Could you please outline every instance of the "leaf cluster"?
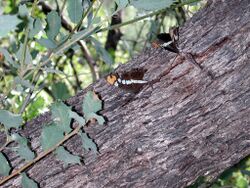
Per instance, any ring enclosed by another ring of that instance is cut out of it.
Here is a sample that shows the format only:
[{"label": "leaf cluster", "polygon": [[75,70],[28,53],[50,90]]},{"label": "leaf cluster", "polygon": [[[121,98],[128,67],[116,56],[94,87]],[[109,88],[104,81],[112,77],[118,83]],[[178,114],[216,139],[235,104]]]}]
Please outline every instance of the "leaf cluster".
[{"label": "leaf cluster", "polygon": [[[5,114],[5,121],[1,121],[7,133],[7,137],[5,147],[1,148],[0,155],[0,174],[6,176],[0,183],[1,184],[18,174],[22,173],[22,186],[26,188],[28,184],[33,187],[37,187],[37,183],[30,179],[24,171],[30,166],[34,164],[34,163],[52,152],[56,155],[57,158],[63,162],[66,168],[69,164],[81,164],[82,158],[80,155],[74,154],[66,149],[63,143],[68,140],[75,135],[79,135],[82,142],[82,148],[87,151],[92,151],[97,155],[98,148],[94,140],[90,138],[83,128],[89,120],[96,119],[100,125],[103,125],[105,121],[103,117],[97,114],[102,108],[102,102],[94,92],[88,92],[84,98],[82,106],[84,117],[71,110],[71,107],[67,106],[62,102],[57,102],[53,104],[50,109],[52,114],[52,121],[48,125],[44,125],[42,130],[40,139],[43,152],[38,154],[37,154],[31,149],[29,141],[23,136],[17,133],[11,133],[10,129],[20,127],[22,123],[22,119],[20,115],[18,116],[7,111],[2,112],[1,114]],[[10,174],[12,168],[8,161],[7,157],[2,150],[4,150],[7,145],[10,145],[10,143],[16,143],[17,145],[8,148],[16,152],[18,156],[25,160],[27,163],[17,170],[14,171]],[[78,126],[72,129],[72,119],[78,122]]]}]

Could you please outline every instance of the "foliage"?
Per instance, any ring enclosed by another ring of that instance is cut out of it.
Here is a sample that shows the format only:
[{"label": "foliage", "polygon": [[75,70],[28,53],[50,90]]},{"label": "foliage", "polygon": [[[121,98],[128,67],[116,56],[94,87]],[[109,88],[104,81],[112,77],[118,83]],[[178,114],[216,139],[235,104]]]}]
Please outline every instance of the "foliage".
[{"label": "foliage", "polygon": [[[10,148],[18,153],[17,155],[29,162],[25,164],[20,169],[15,171],[9,176],[10,171],[11,167],[2,150],[5,148],[1,148],[0,153],[0,159],[1,165],[0,170],[0,174],[1,174],[7,177],[0,181],[0,185],[6,181],[7,181],[9,177],[12,177],[22,173],[22,187],[38,187],[37,183],[28,177],[23,171],[32,165],[39,160],[52,152],[54,152],[59,160],[63,161],[65,166],[72,164],[81,164],[81,158],[78,154],[74,155],[63,146],[62,144],[73,136],[79,134],[82,142],[82,147],[87,151],[91,150],[96,154],[98,149],[96,144],[86,133],[83,128],[86,123],[89,119],[84,119],[83,117],[72,111],[70,107],[61,102],[56,102],[51,106],[52,118],[52,122],[51,122],[43,127],[41,135],[41,145],[44,152],[35,156],[34,152],[31,149],[28,140],[24,137],[19,134],[15,133],[7,133],[7,140],[5,146],[9,145],[11,142],[15,142],[18,145]],[[99,112],[102,108],[101,102],[97,95],[93,92],[88,92],[85,97],[83,101],[83,113],[91,113],[93,117],[90,118],[94,118],[96,117],[100,118],[102,116],[95,114]],[[78,126],[72,129],[71,122],[72,118],[78,122]],[[7,121],[3,122],[5,126],[11,122]],[[20,122],[18,125],[21,126]],[[15,123],[17,122],[13,120]]]}]

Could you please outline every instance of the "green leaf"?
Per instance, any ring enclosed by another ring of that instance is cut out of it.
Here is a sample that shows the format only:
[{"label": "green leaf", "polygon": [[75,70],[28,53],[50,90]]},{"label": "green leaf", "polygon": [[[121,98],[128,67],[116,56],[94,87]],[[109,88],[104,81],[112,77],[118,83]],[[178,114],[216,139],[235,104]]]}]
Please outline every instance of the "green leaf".
[{"label": "green leaf", "polygon": [[33,151],[32,152],[28,146],[19,145],[21,146],[19,146],[15,149],[12,150],[16,151],[21,158],[27,160],[25,161],[30,161],[35,158],[35,155]]},{"label": "green leaf", "polygon": [[95,113],[91,112],[91,113],[86,114],[85,118],[88,120],[89,120],[93,118],[97,120],[98,122],[98,124],[103,125],[104,125],[105,121],[105,120],[102,116],[98,115]]},{"label": "green leaf", "polygon": [[21,135],[17,133],[13,133],[11,136],[11,138],[12,140],[17,142],[18,144],[26,146],[28,143],[27,139],[26,138],[21,136]]},{"label": "green leaf", "polygon": [[0,15],[0,26],[1,24],[0,31],[0,38],[3,37],[4,37],[11,31],[15,30],[17,25],[22,21],[16,17],[18,16],[14,15]]},{"label": "green leaf", "polygon": [[69,116],[70,114],[70,117],[76,120],[81,126],[85,125],[85,123],[86,123],[84,118],[78,115],[76,112],[70,111]]},{"label": "green leaf", "polygon": [[68,106],[61,102],[57,102],[53,104],[52,103],[51,110],[52,114],[52,118],[57,126],[65,132],[68,133],[72,130],[70,126],[71,118],[69,114],[69,112],[72,110]]},{"label": "green leaf", "polygon": [[68,88],[65,83],[61,82],[59,82],[52,85],[52,91],[53,95],[56,99],[65,100],[69,98],[70,96]]},{"label": "green leaf", "polygon": [[57,12],[53,10],[53,11],[50,12],[47,16],[47,20],[48,26],[47,35],[49,39],[53,41],[58,34],[60,30],[61,26],[61,19]]},{"label": "green leaf", "polygon": [[91,27],[90,25],[90,27],[86,29],[76,33],[72,35],[72,37],[68,40],[67,41],[67,42],[62,45],[58,45],[60,46],[55,50],[55,54],[61,54],[66,50],[74,45],[77,41],[86,39],[88,37],[92,34],[98,31],[100,28],[99,26],[95,27]]},{"label": "green leaf", "polygon": [[[25,48],[23,43],[21,43],[19,49],[16,54],[17,59],[20,61],[22,61],[24,51],[24,47]],[[26,46],[25,57],[26,55],[25,59],[25,63],[27,64],[31,64],[32,62],[32,57],[29,50],[28,46]]]},{"label": "green leaf", "polygon": [[9,174],[9,173],[11,169],[10,165],[9,164],[9,163],[6,158],[3,154],[4,153],[0,152],[0,165],[1,163],[0,168],[0,174],[4,176],[10,175]]},{"label": "green leaf", "polygon": [[29,38],[32,38],[41,31],[43,31],[43,28],[41,19],[37,18],[33,23],[31,29],[30,27]]},{"label": "green leaf", "polygon": [[[62,71],[51,68],[44,67],[46,68],[42,69],[44,70],[48,73],[62,74],[65,76],[67,76],[67,74],[66,74]],[[52,87],[52,93],[53,91],[53,85]],[[60,99],[60,98],[59,97],[59,99]]]},{"label": "green leaf", "polygon": [[14,128],[19,128],[17,127],[21,126],[23,120],[20,114],[14,114],[8,111],[4,110],[0,110],[0,121],[7,129]]},{"label": "green leaf", "polygon": [[55,152],[59,160],[63,161],[65,166],[67,166],[69,164],[81,164],[80,157],[72,154],[66,150],[63,146],[60,146]]},{"label": "green leaf", "polygon": [[84,98],[82,106],[84,114],[87,114],[93,112],[97,112],[101,110],[102,108],[102,102],[94,92],[90,91],[88,91]]},{"label": "green leaf", "polygon": [[21,173],[22,177],[21,184],[23,188],[38,188],[38,184],[33,180],[29,178],[26,174],[27,173]]},{"label": "green leaf", "polygon": [[57,126],[53,123],[52,124],[44,127],[42,131],[41,138],[41,144],[44,151],[49,149],[53,147],[64,138],[63,131],[62,129]]},{"label": "green leaf", "polygon": [[115,1],[117,5],[117,11],[116,9],[115,13],[112,14],[114,14],[120,10],[125,8],[129,3],[129,1],[127,0],[115,0]]},{"label": "green leaf", "polygon": [[26,5],[24,4],[22,5],[20,5],[19,8],[18,12],[21,18],[22,17],[28,17],[29,15],[29,10],[28,10]]},{"label": "green leaf", "polygon": [[33,159],[34,159],[35,155],[33,151],[32,152],[30,148],[29,148],[27,139],[16,133],[15,133],[11,135],[12,140],[16,141],[19,144],[18,147],[12,148],[13,150],[17,152],[20,157],[28,161],[29,161]]},{"label": "green leaf", "polygon": [[67,3],[68,3],[67,5],[67,9],[70,20],[74,23],[76,23],[80,22],[81,19],[83,14],[83,9],[82,0],[68,0]]},{"label": "green leaf", "polygon": [[82,140],[83,148],[88,151],[90,150],[94,152],[95,153],[97,153],[97,146],[95,142],[90,138],[88,136],[85,132],[81,132],[80,135]]},{"label": "green leaf", "polygon": [[240,170],[243,175],[246,175],[250,177],[250,170],[246,170],[242,169],[244,170]]},{"label": "green leaf", "polygon": [[28,105],[27,109],[27,113],[25,115],[26,120],[29,120],[35,117],[41,113],[40,111],[43,110],[44,106],[45,108],[45,101],[43,97],[40,96],[36,98],[33,102]]},{"label": "green leaf", "polygon": [[78,32],[72,35],[71,40],[70,38],[69,43],[74,43],[80,40],[82,40],[88,37],[100,29],[100,28],[98,25],[97,27],[93,27],[93,28],[90,27],[81,31]]},{"label": "green leaf", "polygon": [[177,0],[131,0],[130,3],[130,4],[134,6],[135,8],[144,10],[149,11],[164,9],[164,8],[169,7]]},{"label": "green leaf", "polygon": [[57,47],[57,44],[51,40],[49,39],[43,38],[41,38],[37,40],[38,43],[43,46],[47,48],[48,49],[53,49]]},{"label": "green leaf", "polygon": [[239,188],[248,188],[248,183],[246,178],[244,177],[238,177],[236,180],[236,187]]},{"label": "green leaf", "polygon": [[14,82],[17,86],[19,84],[27,88],[34,89],[34,87],[30,82],[29,80],[24,80],[19,77],[15,77],[14,80]]},{"label": "green leaf", "polygon": [[93,41],[93,42],[96,49],[96,50],[101,57],[104,62],[109,65],[112,65],[114,63],[112,58],[108,51],[103,47],[102,48],[102,44],[100,42],[93,38],[90,39]]},{"label": "green leaf", "polygon": [[11,65],[16,68],[19,68],[19,65],[14,61],[9,53],[6,49],[0,47],[0,51],[4,56],[7,62]]},{"label": "green leaf", "polygon": [[102,108],[102,102],[94,92],[89,91],[85,96],[83,102],[82,107],[84,115],[84,116],[86,120],[87,121],[93,118],[97,120],[100,125],[103,125],[105,121],[103,117],[99,115],[96,114],[96,112],[100,111]]}]

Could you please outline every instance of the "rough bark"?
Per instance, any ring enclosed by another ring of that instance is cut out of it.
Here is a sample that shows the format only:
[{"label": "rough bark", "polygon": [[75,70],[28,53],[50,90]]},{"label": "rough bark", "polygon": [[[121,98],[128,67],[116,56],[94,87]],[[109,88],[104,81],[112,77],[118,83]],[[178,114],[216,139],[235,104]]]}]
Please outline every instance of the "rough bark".
[{"label": "rough bark", "polygon": [[[67,101],[71,105],[79,112],[82,100],[87,90],[95,90],[101,97],[104,102],[104,109],[102,113],[108,121],[105,126],[91,125],[85,129],[97,143],[99,147],[100,154],[96,157],[91,153],[84,153],[85,165],[73,165],[65,169],[60,161],[51,155],[40,161],[27,171],[31,177],[40,183],[41,187],[59,188],[88,187],[184,187],[194,182],[199,176],[206,176],[209,180],[213,180],[223,171],[250,154],[250,65],[249,61],[250,29],[250,4],[248,0],[238,0],[224,1],[212,2],[200,11],[180,29],[181,40],[180,45],[183,50],[192,52],[197,62],[203,66],[206,71],[201,71],[186,60],[179,57],[174,60],[175,55],[167,51],[150,49],[131,60],[128,64],[120,66],[117,71],[127,71],[133,68],[142,67],[148,69],[144,78],[150,80],[157,79],[161,74],[161,79],[149,87],[145,87],[136,96],[132,96],[124,91],[110,87],[103,78]],[[39,153],[41,149],[38,142],[42,124],[49,121],[51,115],[47,113],[40,116],[27,124],[23,134],[30,137],[32,141],[32,147]],[[79,137],[75,136],[65,144],[74,153],[82,153]],[[2,187],[20,187],[20,176],[4,184]],[[10,158],[13,166],[20,165],[24,162],[10,152]],[[214,74],[214,80],[204,73],[208,70]]]}]

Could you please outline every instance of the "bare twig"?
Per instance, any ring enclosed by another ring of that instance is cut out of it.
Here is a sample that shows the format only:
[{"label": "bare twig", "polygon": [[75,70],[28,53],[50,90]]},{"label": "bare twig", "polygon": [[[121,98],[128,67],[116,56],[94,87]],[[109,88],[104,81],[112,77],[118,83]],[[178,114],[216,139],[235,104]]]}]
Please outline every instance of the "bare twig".
[{"label": "bare twig", "polygon": [[73,63],[73,60],[74,52],[75,51],[71,50],[69,52],[69,61],[71,66],[73,70],[74,77],[76,81],[76,85],[74,86],[73,84],[73,87],[75,91],[76,94],[78,87],[79,89],[81,85],[81,81],[79,80],[77,72],[75,67]]}]

